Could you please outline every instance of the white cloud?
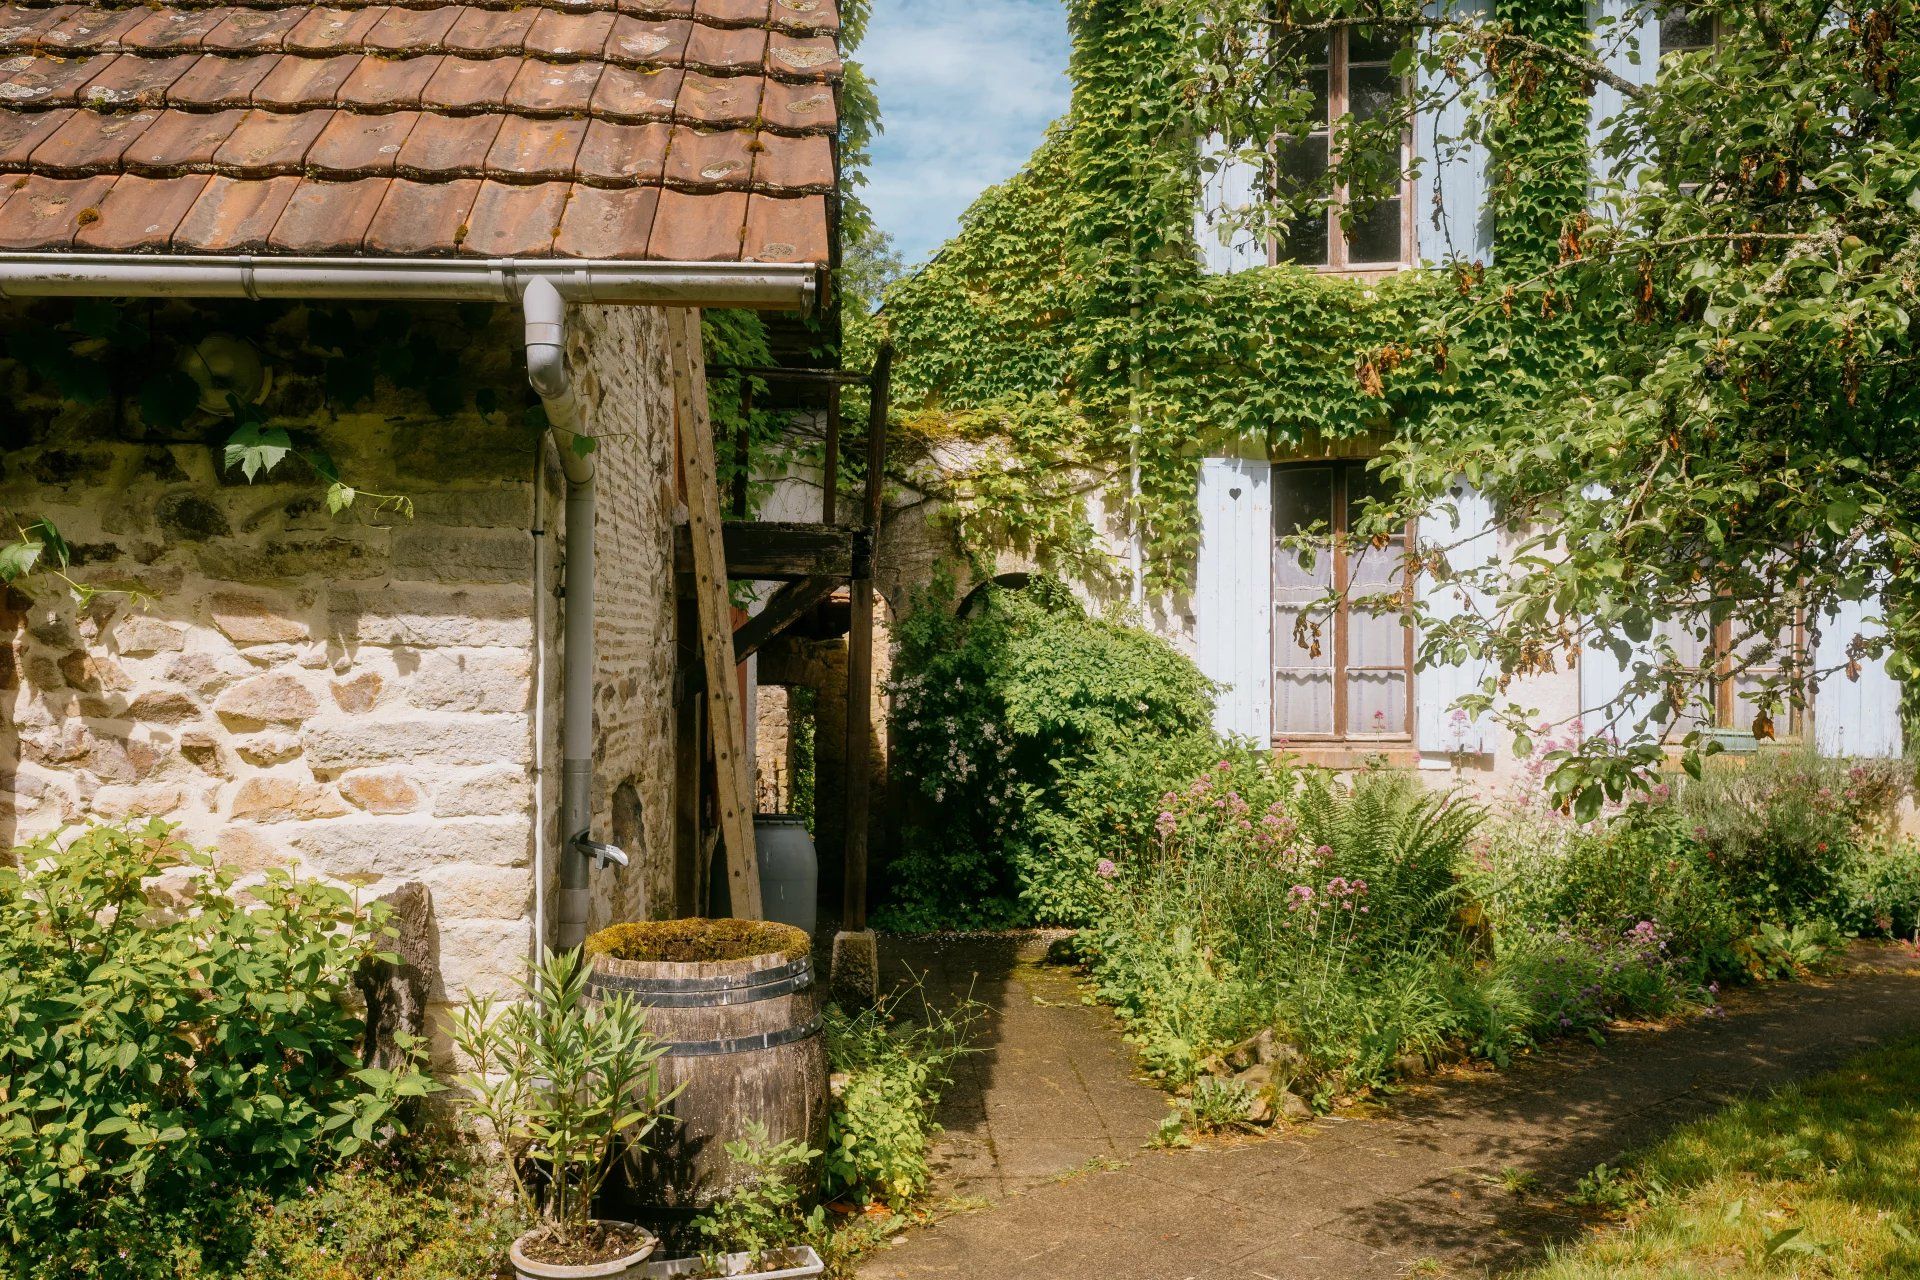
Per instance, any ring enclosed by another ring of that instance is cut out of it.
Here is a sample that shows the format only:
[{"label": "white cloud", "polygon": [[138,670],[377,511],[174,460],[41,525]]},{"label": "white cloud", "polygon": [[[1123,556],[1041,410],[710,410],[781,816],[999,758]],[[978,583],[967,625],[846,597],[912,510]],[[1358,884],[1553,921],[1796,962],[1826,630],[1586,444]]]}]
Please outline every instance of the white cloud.
[{"label": "white cloud", "polygon": [[865,199],[908,263],[921,262],[956,229],[959,216],[983,188],[1008,177],[1026,161],[1050,122],[1065,112],[1068,100],[1066,12],[1058,0],[979,0],[964,8],[925,0],[878,0],[865,39],[857,54],[876,84],[885,131],[876,139]]}]

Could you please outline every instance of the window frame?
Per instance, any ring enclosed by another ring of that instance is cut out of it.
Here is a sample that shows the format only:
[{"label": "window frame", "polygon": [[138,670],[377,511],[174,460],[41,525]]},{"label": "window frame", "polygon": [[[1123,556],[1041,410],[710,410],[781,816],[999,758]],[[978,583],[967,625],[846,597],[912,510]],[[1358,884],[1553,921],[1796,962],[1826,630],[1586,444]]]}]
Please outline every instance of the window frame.
[{"label": "window frame", "polygon": [[[1284,255],[1282,238],[1274,233],[1266,237],[1267,265],[1293,264],[1319,273],[1366,276],[1387,274],[1410,268],[1417,264],[1416,249],[1417,231],[1414,210],[1417,183],[1410,175],[1415,140],[1410,129],[1403,132],[1400,144],[1400,210],[1397,260],[1352,262],[1341,217],[1352,206],[1345,184],[1338,180],[1338,165],[1331,148],[1334,124],[1350,112],[1351,93],[1349,49],[1353,28],[1340,26],[1327,32],[1327,116],[1321,128],[1306,135],[1326,138],[1328,173],[1334,178],[1330,201],[1320,214],[1327,224],[1327,262],[1319,263],[1300,262]],[[1269,182],[1277,194],[1279,175],[1278,139],[1269,148]],[[1410,77],[1402,76],[1399,81],[1403,93],[1411,91]]]},{"label": "window frame", "polygon": [[[1714,707],[1712,719],[1700,726],[1703,731],[1715,735],[1753,738],[1757,741],[1797,744],[1809,741],[1812,733],[1812,700],[1809,694],[1788,702],[1785,732],[1777,730],[1769,739],[1758,739],[1749,728],[1739,728],[1736,719],[1741,701],[1736,684],[1733,650],[1733,620],[1727,619],[1715,623],[1703,657],[1707,660],[1704,665],[1683,668],[1697,680],[1702,678],[1704,667],[1710,664]],[[1807,638],[1804,616],[1797,614],[1790,631],[1789,647],[1804,669]],[[1777,671],[1781,664],[1775,661],[1764,669]]]},{"label": "window frame", "polygon": [[[1364,474],[1370,459],[1331,458],[1293,460],[1271,464],[1273,471],[1326,469],[1334,480],[1330,485],[1329,545],[1323,553],[1330,558],[1332,589],[1338,593],[1338,604],[1331,618],[1329,681],[1331,731],[1323,733],[1285,730],[1280,727],[1281,700],[1273,696],[1269,715],[1271,745],[1360,746],[1410,747],[1415,739],[1417,725],[1415,628],[1402,623],[1401,662],[1395,666],[1362,666],[1359,671],[1401,672],[1405,688],[1404,730],[1385,733],[1356,732],[1349,724],[1350,626],[1352,610],[1348,595],[1352,579],[1349,534],[1351,477]],[[1279,659],[1290,634],[1282,628],[1277,614],[1285,606],[1278,598],[1277,554],[1269,560],[1269,592],[1275,624],[1270,628],[1269,672],[1277,693],[1282,668]],[[1417,521],[1407,521],[1400,545],[1402,560],[1391,576],[1402,577],[1407,571],[1406,553],[1417,546]],[[1273,548],[1279,552],[1281,511],[1276,502],[1271,531]],[[1380,550],[1390,553],[1394,544]]]}]

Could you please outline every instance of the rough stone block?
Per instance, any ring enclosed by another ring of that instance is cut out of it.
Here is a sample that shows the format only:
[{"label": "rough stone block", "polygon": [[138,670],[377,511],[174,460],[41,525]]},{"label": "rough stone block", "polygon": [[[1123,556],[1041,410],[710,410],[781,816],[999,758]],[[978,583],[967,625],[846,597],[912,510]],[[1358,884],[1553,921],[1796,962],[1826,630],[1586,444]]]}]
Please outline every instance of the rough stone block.
[{"label": "rough stone block", "polygon": [[261,822],[278,822],[333,817],[348,813],[348,808],[331,789],[321,784],[301,778],[268,775],[251,777],[243,781],[235,793],[229,811],[230,817]]},{"label": "rough stone block", "polygon": [[520,649],[501,652],[438,653],[427,656],[408,684],[408,699],[420,708],[446,711],[520,713],[532,704],[531,663],[529,652]]},{"label": "rough stone block", "polygon": [[197,719],[203,711],[201,703],[184,693],[171,690],[149,690],[138,695],[129,706],[127,714],[132,719],[149,723],[176,724]]},{"label": "rough stone block", "polygon": [[438,912],[443,919],[516,919],[526,916],[531,902],[532,878],[528,868],[509,868],[464,864],[439,864],[426,868],[423,877],[432,890]]},{"label": "rough stone block", "polygon": [[421,717],[392,720],[309,724],[301,734],[309,762],[315,769],[331,771],[404,763],[462,766],[490,764],[524,764],[530,752],[530,728],[521,716]]},{"label": "rough stone block", "polygon": [[285,867],[293,861],[292,854],[276,835],[255,827],[241,826],[227,826],[212,840],[216,864],[230,868],[243,875],[255,874],[271,867]]},{"label": "rough stone block", "polygon": [[364,579],[383,575],[389,565],[385,547],[370,540],[324,537],[309,539],[290,536],[263,540],[228,538],[198,546],[194,557],[201,571],[209,577],[233,582],[279,582],[318,577],[339,580]]},{"label": "rough stone block", "polygon": [[76,649],[65,654],[58,660],[57,665],[66,684],[75,689],[91,692],[106,690],[123,691],[132,688],[132,683],[118,663],[108,658]]},{"label": "rough stone block", "polygon": [[396,771],[349,772],[339,779],[338,785],[341,795],[358,808],[374,813],[391,814],[417,811],[426,806],[427,794],[419,784],[404,774]]},{"label": "rough stone block", "polygon": [[496,920],[441,919],[439,931],[440,952],[439,979],[433,994],[436,1000],[459,1001],[471,996],[511,997],[520,993],[519,982],[525,978],[531,951],[531,932],[525,918]]},{"label": "rough stone block", "polygon": [[270,723],[301,723],[318,711],[318,699],[296,675],[275,672],[245,680],[222,693],[215,704],[215,711],[224,718]]},{"label": "rough stone block", "polygon": [[461,590],[427,587],[335,591],[330,600],[328,629],[339,641],[362,644],[427,648],[458,646],[489,647],[524,647],[531,644],[531,589],[502,587]]},{"label": "rough stone block", "polygon": [[361,713],[371,710],[377,701],[383,682],[380,676],[373,672],[363,672],[348,679],[334,681],[330,686],[330,691],[336,704],[341,710],[353,713]]},{"label": "rough stone block", "polygon": [[434,783],[434,813],[444,817],[473,816],[503,816],[525,814],[532,806],[531,782],[525,770],[516,768],[498,768],[454,778],[437,779]]},{"label": "rough stone block", "polygon": [[113,629],[113,639],[122,655],[138,656],[164,652],[177,652],[184,648],[186,631],[183,627],[144,615],[134,615],[120,621]]},{"label": "rough stone block", "polygon": [[271,765],[297,757],[302,752],[302,744],[298,735],[281,729],[248,735],[234,740],[235,748],[243,760],[256,765]]},{"label": "rough stone block", "polygon": [[393,536],[393,571],[395,578],[426,581],[491,583],[530,580],[532,572],[532,541],[526,533],[515,530],[455,529],[417,525],[396,530]]},{"label": "rough stone block", "polygon": [[292,839],[293,847],[318,871],[337,878],[417,877],[424,868],[458,862],[498,866],[526,866],[530,858],[530,832],[524,821],[472,819],[446,821],[371,817],[316,823],[301,830]]},{"label": "rough stone block", "polygon": [[296,641],[308,635],[305,625],[286,615],[280,606],[259,595],[236,592],[220,592],[209,599],[209,610],[215,626],[234,643],[242,645]]},{"label": "rough stone block", "polygon": [[159,784],[142,785],[110,785],[100,787],[93,795],[87,807],[92,816],[104,819],[118,819],[131,817],[168,816],[180,808],[185,797],[181,787]]}]

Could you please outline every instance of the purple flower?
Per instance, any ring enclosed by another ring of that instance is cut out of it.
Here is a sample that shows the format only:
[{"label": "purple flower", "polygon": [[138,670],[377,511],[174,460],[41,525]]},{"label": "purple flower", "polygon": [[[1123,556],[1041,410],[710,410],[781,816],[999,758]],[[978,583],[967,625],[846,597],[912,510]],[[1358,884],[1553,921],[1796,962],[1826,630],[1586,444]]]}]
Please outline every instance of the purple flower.
[{"label": "purple flower", "polygon": [[1096,874],[1102,878],[1110,880],[1116,877],[1118,873],[1117,867],[1113,860],[1106,858],[1101,858],[1096,865]]}]

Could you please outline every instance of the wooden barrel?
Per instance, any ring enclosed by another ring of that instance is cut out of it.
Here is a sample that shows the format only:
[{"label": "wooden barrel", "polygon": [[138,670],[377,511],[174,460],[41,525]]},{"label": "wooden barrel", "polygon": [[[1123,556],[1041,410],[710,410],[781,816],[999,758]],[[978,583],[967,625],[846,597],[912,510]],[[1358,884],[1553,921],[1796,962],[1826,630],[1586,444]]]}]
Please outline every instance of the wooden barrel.
[{"label": "wooden barrel", "polygon": [[[632,1167],[633,1190],[641,1200],[669,1208],[701,1208],[738,1183],[744,1174],[724,1150],[727,1143],[746,1140],[749,1123],[764,1125],[771,1145],[790,1139],[819,1151],[825,1144],[829,1101],[826,1051],[822,1031],[822,997],[803,930],[770,922],[679,920],[614,926],[589,938],[590,992],[597,999],[619,991],[648,1007],[648,1031],[668,1047],[659,1062],[661,1091],[682,1090],[668,1106],[673,1119],[647,1136],[648,1151]],[[818,1174],[817,1161],[799,1181],[809,1193]]]}]

